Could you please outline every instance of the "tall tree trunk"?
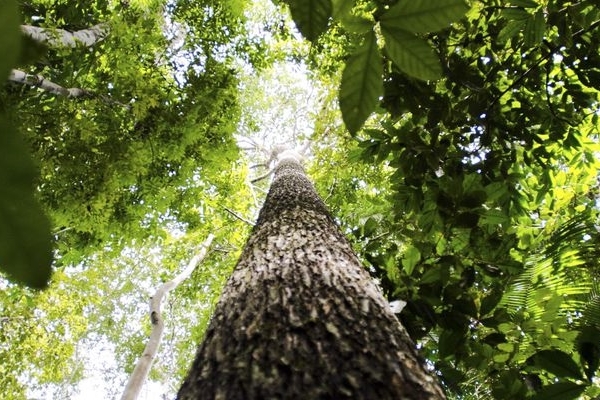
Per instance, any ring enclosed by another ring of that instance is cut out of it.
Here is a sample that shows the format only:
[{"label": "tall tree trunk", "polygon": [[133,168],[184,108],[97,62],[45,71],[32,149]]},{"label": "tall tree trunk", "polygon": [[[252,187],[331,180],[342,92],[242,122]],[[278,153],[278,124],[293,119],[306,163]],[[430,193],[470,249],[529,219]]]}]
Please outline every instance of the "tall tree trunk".
[{"label": "tall tree trunk", "polygon": [[445,397],[437,381],[422,365],[415,352],[414,345],[337,227],[296,158],[288,155],[279,162],[268,196],[242,255],[224,290],[191,369],[178,394],[180,400],[199,399],[441,399]]}]

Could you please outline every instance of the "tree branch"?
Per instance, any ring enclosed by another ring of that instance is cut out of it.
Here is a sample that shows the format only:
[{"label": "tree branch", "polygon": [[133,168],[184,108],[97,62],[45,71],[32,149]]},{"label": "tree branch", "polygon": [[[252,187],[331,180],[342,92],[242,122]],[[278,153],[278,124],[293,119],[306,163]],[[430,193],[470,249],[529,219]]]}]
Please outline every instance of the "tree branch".
[{"label": "tree branch", "polygon": [[168,292],[175,288],[182,282],[189,277],[196,267],[205,257],[214,237],[212,233],[205,239],[198,254],[193,257],[186,268],[172,280],[161,285],[150,299],[150,318],[152,326],[152,330],[147,344],[130,377],[122,395],[121,400],[136,400],[147,378],[153,361],[157,353],[161,341],[164,328],[164,321],[161,314],[161,304],[163,299]]},{"label": "tree branch", "polygon": [[24,84],[38,88],[56,95],[64,96],[70,98],[80,98],[92,96],[92,93],[84,89],[78,88],[66,88],[59,85],[46,79],[41,75],[28,74],[23,71],[13,69],[8,78],[11,81]]},{"label": "tree branch", "polygon": [[38,42],[47,44],[52,47],[69,47],[74,48],[79,45],[89,47],[104,39],[108,33],[108,28],[107,24],[102,23],[93,26],[89,29],[85,29],[73,32],[61,29],[50,29],[27,25],[21,25],[21,32]]},{"label": "tree branch", "polygon": [[80,99],[87,98],[95,98],[99,99],[105,103],[111,105],[116,105],[130,109],[130,106],[113,99],[106,95],[98,94],[88,90],[79,88],[66,88],[46,79],[42,75],[36,74],[29,74],[20,70],[13,69],[7,80],[39,88],[45,91],[53,94],[70,98]]},{"label": "tree branch", "polygon": [[225,211],[226,211],[233,216],[241,221],[242,221],[250,225],[250,226],[254,226],[254,223],[246,219],[227,207],[223,207]]}]

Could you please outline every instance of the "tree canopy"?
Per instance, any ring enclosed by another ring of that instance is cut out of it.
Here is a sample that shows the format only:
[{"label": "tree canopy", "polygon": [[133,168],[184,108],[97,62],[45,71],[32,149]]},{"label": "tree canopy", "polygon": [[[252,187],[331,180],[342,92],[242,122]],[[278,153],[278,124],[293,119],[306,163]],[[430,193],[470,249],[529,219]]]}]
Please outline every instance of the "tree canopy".
[{"label": "tree canopy", "polygon": [[[91,0],[83,2],[6,0],[0,6],[0,76],[8,79],[0,88],[0,268],[7,274],[0,282],[0,384],[7,398],[23,398],[39,390],[71,397],[89,370],[93,349],[106,348],[118,392],[124,372],[131,370],[147,336],[145,302],[158,285],[178,274],[210,232],[216,235],[213,251],[187,282],[173,293],[165,316],[167,339],[150,376],[166,393],[175,394],[219,293],[264,196],[265,180],[253,181],[267,172],[269,146],[280,144],[304,148],[309,176],[388,300],[407,303],[397,315],[440,378],[450,399],[595,398],[600,392],[596,375],[600,364],[599,208],[600,4],[597,0],[472,0],[344,0],[264,2],[228,1]],[[288,71],[300,71],[311,80],[303,84]]]}]

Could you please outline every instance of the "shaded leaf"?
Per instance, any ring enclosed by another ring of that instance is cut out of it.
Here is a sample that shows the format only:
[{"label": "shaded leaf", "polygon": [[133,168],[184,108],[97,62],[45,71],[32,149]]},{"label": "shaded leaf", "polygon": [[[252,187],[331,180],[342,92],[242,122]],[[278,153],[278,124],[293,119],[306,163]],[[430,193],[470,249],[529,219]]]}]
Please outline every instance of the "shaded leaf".
[{"label": "shaded leaf", "polygon": [[527,8],[534,8],[540,5],[536,2],[532,0],[510,0],[510,3],[516,6]]},{"label": "shaded leaf", "polygon": [[378,52],[375,34],[370,31],[365,37],[364,42],[355,51],[347,61],[342,76],[339,97],[339,102],[342,115],[345,124],[350,133],[354,134],[358,131],[375,108],[383,91],[382,75],[383,71],[381,60]]},{"label": "shaded leaf", "polygon": [[20,42],[21,36],[19,28],[19,24],[20,18],[16,0],[4,0],[0,2],[0,54],[3,54],[0,58],[0,79],[4,80],[8,76],[9,72],[16,63],[20,50]]},{"label": "shaded leaf", "polygon": [[541,9],[536,12],[534,16],[528,19],[525,25],[525,29],[524,33],[525,37],[525,44],[529,46],[534,46],[538,44],[542,41],[546,27],[545,23],[545,18]]},{"label": "shaded leaf", "polygon": [[47,284],[51,273],[52,253],[50,224],[48,220],[34,196],[33,181],[35,171],[25,144],[14,129],[0,116],[0,148],[4,153],[0,159],[0,187],[2,191],[0,198],[0,268],[7,273],[10,278],[34,288],[44,288]]},{"label": "shaded leaf", "polygon": [[566,377],[582,379],[582,375],[581,370],[577,364],[572,358],[571,356],[564,352],[559,350],[541,350],[529,358],[535,366],[543,369],[561,378]]},{"label": "shaded leaf", "polygon": [[469,10],[468,5],[462,0],[412,0],[410,1],[400,1],[383,14],[380,19],[382,27],[386,27],[390,29],[401,29],[412,32],[417,33],[433,32],[447,27],[450,23],[459,19]]},{"label": "shaded leaf", "polygon": [[533,400],[564,400],[577,399],[583,392],[587,386],[585,385],[577,384],[573,382],[559,382],[544,387],[534,396],[530,398]]},{"label": "shaded leaf", "polygon": [[326,31],[330,17],[332,16],[333,8],[331,0],[286,0],[287,4],[289,5],[292,17],[298,29],[304,37],[311,41],[315,41],[322,32]]},{"label": "shaded leaf", "polygon": [[442,71],[439,59],[428,42],[408,32],[398,29],[392,29],[382,26],[382,32],[385,39],[385,47],[392,61],[403,71],[409,75],[424,80],[435,80],[440,78]]}]

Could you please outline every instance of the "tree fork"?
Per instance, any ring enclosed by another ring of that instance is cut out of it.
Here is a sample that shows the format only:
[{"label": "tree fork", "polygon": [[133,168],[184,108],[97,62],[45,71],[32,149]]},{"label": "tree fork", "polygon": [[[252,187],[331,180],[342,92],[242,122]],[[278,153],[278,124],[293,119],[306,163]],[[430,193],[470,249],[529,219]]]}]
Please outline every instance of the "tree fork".
[{"label": "tree fork", "polygon": [[288,154],[281,158],[276,168],[273,182],[256,224],[235,269],[225,287],[192,367],[178,394],[179,400],[202,399],[340,399],[445,399],[444,394],[435,377],[422,366],[412,342],[338,228],[305,173],[297,158]]}]

